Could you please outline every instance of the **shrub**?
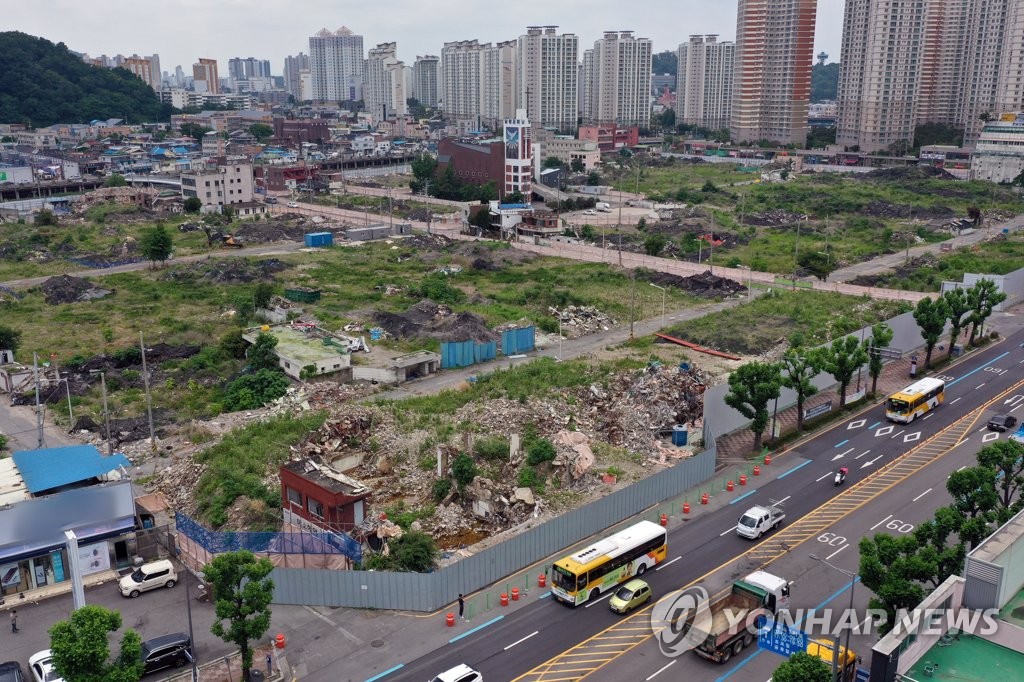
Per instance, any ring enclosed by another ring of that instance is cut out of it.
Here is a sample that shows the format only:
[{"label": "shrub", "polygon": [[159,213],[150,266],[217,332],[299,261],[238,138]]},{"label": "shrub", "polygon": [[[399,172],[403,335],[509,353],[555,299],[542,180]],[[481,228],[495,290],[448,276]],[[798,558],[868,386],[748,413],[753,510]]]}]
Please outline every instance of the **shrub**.
[{"label": "shrub", "polygon": [[452,473],[460,489],[470,484],[477,474],[477,467],[471,456],[465,453],[460,453],[454,460],[452,464]]},{"label": "shrub", "polygon": [[528,449],[527,461],[531,466],[535,466],[547,462],[553,461],[556,455],[556,451],[552,442],[545,438],[538,438],[529,442]]},{"label": "shrub", "polygon": [[452,480],[447,478],[442,478],[434,481],[432,488],[432,495],[434,500],[439,503],[449,494],[452,486]]},{"label": "shrub", "polygon": [[539,477],[534,469],[530,467],[523,467],[518,474],[518,483],[520,487],[526,487],[533,488],[537,483]]},{"label": "shrub", "polygon": [[502,459],[508,455],[509,449],[509,441],[499,436],[491,436],[477,440],[474,444],[474,454],[479,457],[485,460],[497,460]]},{"label": "shrub", "polygon": [[255,409],[285,394],[289,384],[287,377],[281,372],[265,369],[261,369],[253,374],[245,375],[236,379],[228,385],[223,403],[224,409],[232,411]]}]

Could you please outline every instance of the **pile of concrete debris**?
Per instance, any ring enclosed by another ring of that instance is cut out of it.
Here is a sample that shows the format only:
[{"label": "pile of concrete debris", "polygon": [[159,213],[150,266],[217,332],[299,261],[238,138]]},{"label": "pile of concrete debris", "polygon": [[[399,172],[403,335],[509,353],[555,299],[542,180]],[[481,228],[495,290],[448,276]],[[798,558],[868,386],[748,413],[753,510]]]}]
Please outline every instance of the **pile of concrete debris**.
[{"label": "pile of concrete debris", "polygon": [[746,287],[733,280],[714,275],[709,271],[685,277],[640,268],[637,272],[637,279],[655,284],[662,287],[673,287],[690,294],[706,298],[718,298],[731,296],[746,291]]},{"label": "pile of concrete debris", "polygon": [[199,278],[221,283],[232,282],[247,282],[272,280],[274,274],[288,269],[289,265],[275,258],[254,261],[244,258],[223,258],[206,260],[201,262],[173,267],[168,270],[163,279],[170,281],[188,281]]},{"label": "pile of concrete debris", "polygon": [[449,306],[424,299],[412,306],[403,313],[392,313],[385,311],[377,311],[372,318],[373,322],[394,339],[432,338],[443,342],[473,340],[481,342],[496,341],[496,335],[488,326],[485,319],[477,314],[466,312],[454,313]]},{"label": "pile of concrete debris", "polygon": [[794,224],[807,219],[807,215],[794,213],[781,209],[772,209],[767,211],[755,213],[746,214],[742,216],[742,223],[750,225],[772,227],[785,226]]},{"label": "pile of concrete debris", "polygon": [[46,279],[41,286],[45,301],[51,305],[55,305],[78,302],[100,299],[113,294],[114,290],[97,287],[87,280],[67,275],[61,275]]},{"label": "pile of concrete debris", "polygon": [[607,331],[616,325],[617,321],[593,306],[582,306],[570,305],[562,309],[548,307],[549,314],[561,321],[561,332],[564,338],[576,338],[601,331]]},{"label": "pile of concrete debris", "polygon": [[83,195],[72,203],[72,215],[82,216],[91,208],[97,205],[113,202],[148,208],[152,206],[154,199],[160,194],[157,190],[149,188],[133,187],[105,187],[94,190]]}]

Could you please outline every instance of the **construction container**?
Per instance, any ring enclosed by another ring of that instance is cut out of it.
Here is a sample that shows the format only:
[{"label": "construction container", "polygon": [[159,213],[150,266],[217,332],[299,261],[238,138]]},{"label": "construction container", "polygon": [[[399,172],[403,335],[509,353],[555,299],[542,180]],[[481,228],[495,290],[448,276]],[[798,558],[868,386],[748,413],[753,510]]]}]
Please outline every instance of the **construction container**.
[{"label": "construction container", "polygon": [[672,444],[675,446],[685,446],[688,442],[688,430],[686,425],[675,425],[672,429]]},{"label": "construction container", "polygon": [[305,234],[304,239],[305,246],[309,248],[322,247],[328,247],[333,246],[333,234],[329,232],[318,232],[316,233],[309,233]]},{"label": "construction container", "polygon": [[297,302],[312,303],[317,302],[321,296],[321,290],[304,287],[291,287],[285,289],[284,294],[285,298],[291,301]]}]

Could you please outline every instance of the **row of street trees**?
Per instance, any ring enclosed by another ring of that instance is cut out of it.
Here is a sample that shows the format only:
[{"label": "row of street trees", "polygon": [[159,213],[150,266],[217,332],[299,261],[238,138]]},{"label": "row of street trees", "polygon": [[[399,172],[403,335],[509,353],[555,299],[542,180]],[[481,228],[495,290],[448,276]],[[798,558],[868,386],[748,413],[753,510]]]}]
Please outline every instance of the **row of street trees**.
[{"label": "row of street trees", "polygon": [[[68,620],[59,621],[50,628],[51,648],[56,674],[66,682],[137,682],[143,674],[140,636],[130,628],[122,633],[118,654],[111,658],[107,635],[119,630],[123,622],[120,613],[90,604],[74,611]],[[210,586],[216,615],[211,632],[225,641],[238,647],[242,656],[243,679],[248,680],[253,658],[251,642],[259,640],[269,629],[271,620],[270,604],[273,598],[274,582],[268,577],[274,567],[268,559],[255,557],[251,552],[242,550],[219,555],[204,568],[204,578]]]},{"label": "row of street trees", "polygon": [[973,345],[977,342],[980,332],[996,306],[1006,300],[1007,294],[998,290],[993,280],[982,279],[967,289],[959,288],[947,291],[934,299],[927,297],[920,300],[912,314],[920,329],[926,347],[925,370],[930,367],[932,354],[946,327],[947,321],[950,325],[949,348],[947,357],[951,356],[956,340],[964,329],[971,327],[967,345]]}]

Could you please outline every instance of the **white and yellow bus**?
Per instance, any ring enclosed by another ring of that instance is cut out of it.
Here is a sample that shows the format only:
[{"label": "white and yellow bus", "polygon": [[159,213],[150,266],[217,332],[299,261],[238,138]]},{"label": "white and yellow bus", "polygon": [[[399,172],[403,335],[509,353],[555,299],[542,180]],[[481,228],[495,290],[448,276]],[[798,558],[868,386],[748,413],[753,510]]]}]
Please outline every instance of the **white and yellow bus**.
[{"label": "white and yellow bus", "polygon": [[552,594],[558,600],[571,605],[577,605],[606,593],[625,580],[638,576],[665,559],[667,551],[667,533],[664,527],[649,521],[642,521],[558,561],[553,564]]},{"label": "white and yellow bus", "polygon": [[909,423],[926,414],[944,401],[944,394],[945,384],[942,380],[933,378],[924,378],[889,396],[886,402],[886,418],[891,421],[903,423]]}]

